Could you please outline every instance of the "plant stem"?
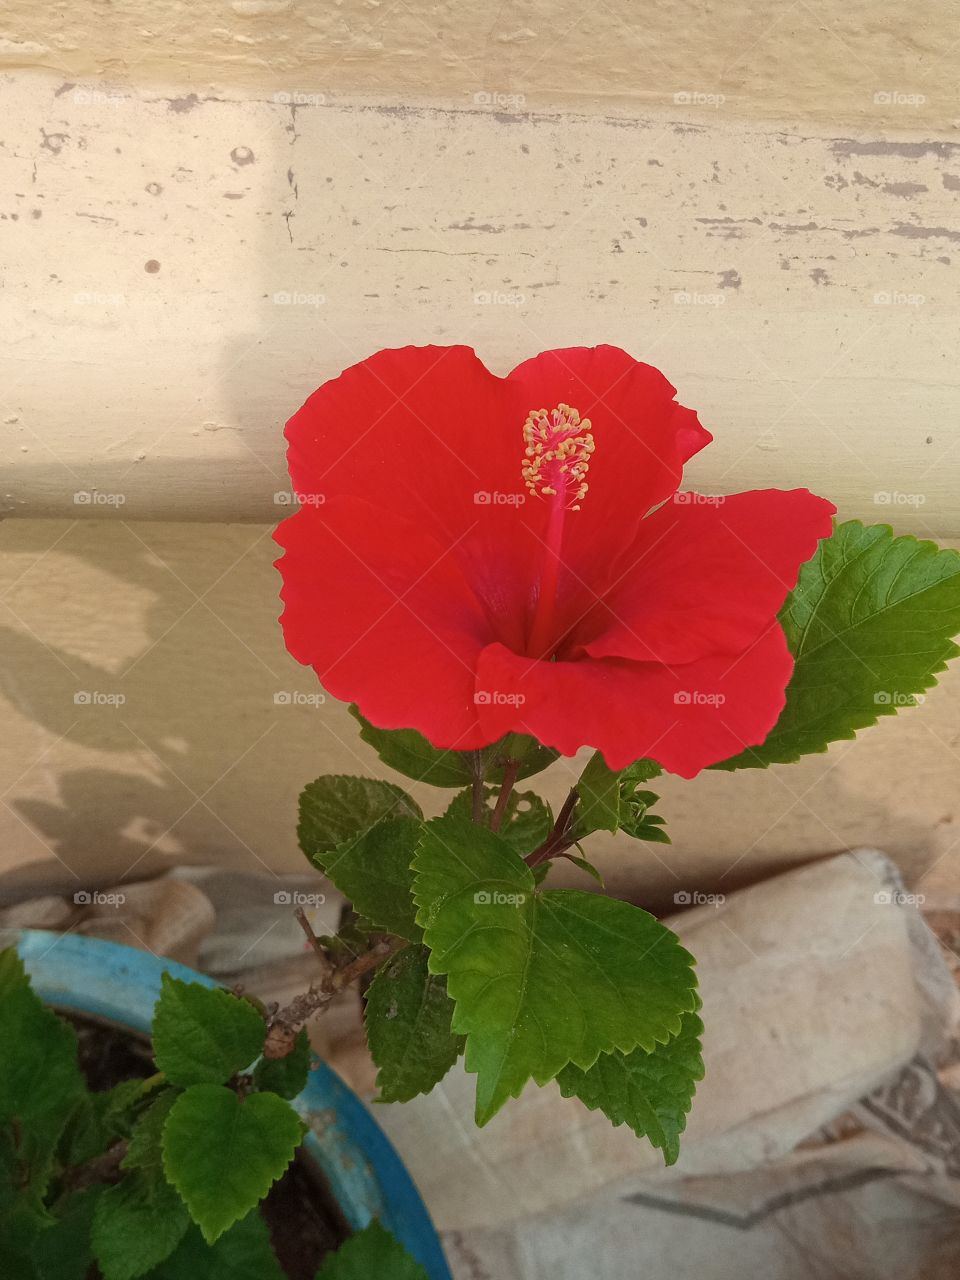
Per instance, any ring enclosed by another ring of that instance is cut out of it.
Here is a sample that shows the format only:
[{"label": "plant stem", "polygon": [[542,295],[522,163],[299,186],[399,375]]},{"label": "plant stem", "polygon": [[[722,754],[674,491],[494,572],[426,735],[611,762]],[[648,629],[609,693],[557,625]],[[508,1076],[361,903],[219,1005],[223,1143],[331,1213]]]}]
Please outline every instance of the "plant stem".
[{"label": "plant stem", "polygon": [[570,832],[570,822],[578,801],[578,791],[574,788],[570,792],[561,809],[550,833],[541,845],[526,858],[527,865],[532,868],[553,857],[559,856],[567,849],[573,846],[575,842]]},{"label": "plant stem", "polygon": [[282,1009],[277,1011],[269,1021],[264,1046],[264,1057],[273,1060],[285,1057],[291,1052],[299,1032],[315,1014],[324,1010],[343,989],[377,967],[392,954],[407,945],[405,939],[389,936],[381,936],[372,943],[370,948],[339,969],[330,968],[319,984],[298,996]]},{"label": "plant stem", "polygon": [[495,808],[490,820],[490,829],[496,832],[500,828],[511,794],[516,783],[520,768],[520,761],[511,759],[505,764],[501,789],[497,799]]},{"label": "plant stem", "polygon": [[318,958],[325,974],[332,969],[331,962],[326,951],[314,931],[302,908],[297,907],[294,914],[312,949]]},{"label": "plant stem", "polygon": [[472,820],[478,824],[483,821],[485,805],[484,800],[484,783],[485,773],[482,754],[479,750],[472,753],[473,774],[472,785]]}]

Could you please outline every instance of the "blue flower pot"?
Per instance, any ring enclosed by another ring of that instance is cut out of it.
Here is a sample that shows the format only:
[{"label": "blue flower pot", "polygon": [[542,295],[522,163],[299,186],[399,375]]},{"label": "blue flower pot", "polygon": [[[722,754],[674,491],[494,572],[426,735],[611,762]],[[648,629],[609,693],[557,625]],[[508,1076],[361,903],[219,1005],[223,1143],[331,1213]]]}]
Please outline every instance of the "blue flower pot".
[{"label": "blue flower pot", "polygon": [[[360,1100],[332,1070],[321,1063],[311,1071],[307,1086],[293,1103],[309,1128],[304,1144],[307,1153],[321,1170],[350,1228],[361,1229],[377,1216],[427,1271],[430,1280],[452,1280],[430,1217],[410,1177],[384,1133]],[[53,1007],[108,1021],[136,1033],[149,1034],[154,1006],[159,996],[163,972],[213,988],[221,984],[178,963],[161,959],[148,952],[89,937],[27,930],[15,934],[16,945],[39,997]]]}]

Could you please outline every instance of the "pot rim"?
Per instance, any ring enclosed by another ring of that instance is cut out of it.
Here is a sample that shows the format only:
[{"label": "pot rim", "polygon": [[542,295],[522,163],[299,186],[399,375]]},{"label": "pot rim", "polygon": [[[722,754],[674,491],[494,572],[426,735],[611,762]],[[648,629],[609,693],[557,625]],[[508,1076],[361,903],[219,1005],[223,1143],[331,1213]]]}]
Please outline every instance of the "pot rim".
[{"label": "pot rim", "polygon": [[[303,1147],[320,1169],[351,1230],[360,1230],[377,1216],[427,1271],[430,1280],[452,1280],[431,1218],[409,1174],[383,1130],[351,1088],[322,1061],[311,1070],[306,1089],[291,1102],[308,1126]],[[182,964],[133,947],[89,936],[27,929],[0,931],[0,945],[15,945],[39,997],[54,1007],[103,1019],[135,1033],[149,1035],[154,1005],[160,994],[162,973],[217,989],[223,984]]]}]

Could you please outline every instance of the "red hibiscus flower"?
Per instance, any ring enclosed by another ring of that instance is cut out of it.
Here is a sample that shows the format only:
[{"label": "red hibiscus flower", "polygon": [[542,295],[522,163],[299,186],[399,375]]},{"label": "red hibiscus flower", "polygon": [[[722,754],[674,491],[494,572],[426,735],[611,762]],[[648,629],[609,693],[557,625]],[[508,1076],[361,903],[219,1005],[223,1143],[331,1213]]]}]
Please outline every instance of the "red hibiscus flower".
[{"label": "red hibiscus flower", "polygon": [[504,379],[492,375],[469,347],[428,347],[381,351],[318,389],[287,425],[289,470],[302,507],[279,527],[285,643],[335,697],[350,700],[379,728],[417,728],[436,746],[464,750],[491,744],[509,731],[524,732],[567,755],[591,745],[617,770],[644,756],[685,777],[763,740],[779,717],[793,662],[775,615],[820,538],[829,535],[834,506],[804,490],[762,490],[717,499],[677,492],[685,461],[712,440],[661,373],[615,347],[548,351],[523,363]]}]

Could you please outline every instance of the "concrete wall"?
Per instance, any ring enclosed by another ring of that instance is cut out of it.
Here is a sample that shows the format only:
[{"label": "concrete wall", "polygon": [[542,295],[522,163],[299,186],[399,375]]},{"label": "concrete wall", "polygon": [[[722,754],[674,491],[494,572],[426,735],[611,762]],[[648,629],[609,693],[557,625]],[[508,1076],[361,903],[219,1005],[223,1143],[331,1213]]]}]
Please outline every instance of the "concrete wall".
[{"label": "concrete wall", "polygon": [[[269,527],[286,509],[281,422],[320,381],[382,345],[470,342],[497,372],[545,346],[612,341],[661,366],[717,438],[689,475],[706,491],[806,484],[837,499],[842,515],[885,520],[927,536],[960,539],[960,388],[956,360],[960,175],[954,5],[757,6],[520,4],[492,10],[466,4],[292,4],[282,0],[34,6],[15,0],[0,30],[0,509],[14,517],[0,526],[0,860],[6,893],[21,893],[47,875],[76,886],[181,860],[296,867],[292,828],[298,786],[321,771],[375,768],[342,707],[274,704],[274,693],[317,691],[281,648]],[[960,685],[954,672],[922,707],[798,767],[663,785],[675,849],[610,846],[602,856],[614,887],[656,903],[678,888],[755,878],[771,867],[864,841],[887,846],[915,879],[953,846]],[[80,693],[123,694],[124,704],[73,701]],[[571,775],[561,762],[548,783],[559,798]]]}]

